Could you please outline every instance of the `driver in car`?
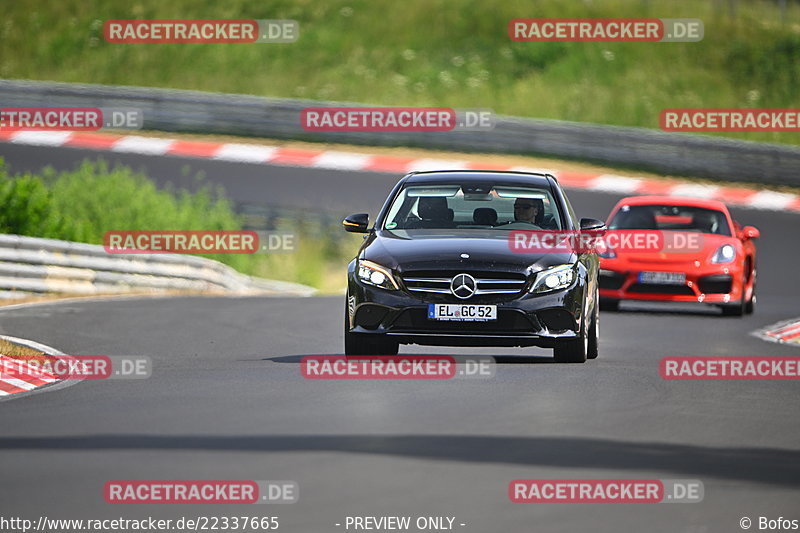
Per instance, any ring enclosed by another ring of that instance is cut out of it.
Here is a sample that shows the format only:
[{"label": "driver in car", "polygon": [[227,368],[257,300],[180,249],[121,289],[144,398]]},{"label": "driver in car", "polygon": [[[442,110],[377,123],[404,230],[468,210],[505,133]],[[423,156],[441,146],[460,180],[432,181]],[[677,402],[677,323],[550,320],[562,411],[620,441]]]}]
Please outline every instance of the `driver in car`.
[{"label": "driver in car", "polygon": [[514,205],[514,216],[516,222],[524,222],[537,225],[538,216],[543,210],[543,202],[541,199],[521,198],[517,198]]}]

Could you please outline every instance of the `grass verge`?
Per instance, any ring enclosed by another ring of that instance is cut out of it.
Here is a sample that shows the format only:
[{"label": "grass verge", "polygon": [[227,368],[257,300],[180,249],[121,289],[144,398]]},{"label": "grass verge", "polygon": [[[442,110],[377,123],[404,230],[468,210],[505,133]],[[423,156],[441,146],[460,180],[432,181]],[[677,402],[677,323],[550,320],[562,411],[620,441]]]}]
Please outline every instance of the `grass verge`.
[{"label": "grass verge", "polygon": [[[67,0],[41,3],[11,2],[4,6],[0,37],[0,77],[7,78],[178,88],[219,92],[411,106],[485,107],[501,114],[656,128],[663,108],[792,108],[800,98],[800,4],[788,1],[783,12],[775,0],[614,0],[574,2],[559,0],[509,0],[504,2],[429,0],[385,1],[363,0],[302,0],[205,2],[142,0],[131,4],[92,0]],[[114,19],[182,19],[294,19],[300,23],[300,39],[292,44],[114,44],[103,41],[103,21]],[[696,43],[514,43],[506,31],[511,18],[540,18],[700,18],[704,23],[704,40]],[[730,137],[800,145],[800,133],[723,133]]]},{"label": "grass verge", "polygon": [[43,362],[49,359],[43,352],[36,350],[10,342],[4,339],[0,338],[0,354],[11,358],[29,361]]},{"label": "grass verge", "polygon": [[[110,167],[104,162],[85,162],[74,171],[57,172],[48,167],[40,174],[9,175],[0,161],[0,219],[0,232],[97,244],[101,244],[105,232],[112,230],[244,230],[242,217],[234,212],[222,189],[202,186],[194,194],[181,190],[160,190],[144,176],[124,166]],[[296,217],[286,216],[276,220],[274,229],[294,231],[298,245],[295,252],[282,254],[220,254],[203,256],[222,262],[245,274],[266,278],[296,282],[314,287],[325,293],[340,292],[344,285],[344,267],[355,254],[360,239],[343,231],[303,220],[303,213],[297,213]]]}]

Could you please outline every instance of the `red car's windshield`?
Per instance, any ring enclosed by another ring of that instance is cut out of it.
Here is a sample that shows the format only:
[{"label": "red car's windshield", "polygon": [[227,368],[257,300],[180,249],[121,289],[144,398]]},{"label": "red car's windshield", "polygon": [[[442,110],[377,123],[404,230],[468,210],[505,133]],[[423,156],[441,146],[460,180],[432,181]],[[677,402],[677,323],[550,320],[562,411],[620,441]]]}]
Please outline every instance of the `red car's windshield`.
[{"label": "red car's windshield", "polygon": [[684,231],[731,236],[731,231],[726,215],[722,211],[691,206],[651,205],[626,205],[621,207],[609,224],[609,229],[628,230],[663,230]]}]

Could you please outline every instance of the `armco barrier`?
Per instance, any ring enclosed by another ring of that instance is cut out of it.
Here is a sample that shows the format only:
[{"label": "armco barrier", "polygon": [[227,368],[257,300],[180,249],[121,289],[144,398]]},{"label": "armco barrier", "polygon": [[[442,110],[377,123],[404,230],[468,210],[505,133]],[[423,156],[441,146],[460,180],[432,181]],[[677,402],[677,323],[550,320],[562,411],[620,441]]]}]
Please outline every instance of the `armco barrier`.
[{"label": "armco barrier", "polygon": [[340,106],[344,104],[164,89],[7,80],[0,80],[0,106],[19,106],[135,107],[143,111],[145,130],[188,132],[346,143],[415,146],[462,151],[495,152],[545,155],[603,162],[646,169],[661,173],[696,176],[726,180],[800,186],[800,147],[750,142],[699,135],[672,133],[640,128],[617,127],[560,121],[497,117],[493,130],[436,132],[307,132],[300,127],[300,111],[306,107]]},{"label": "armco barrier", "polygon": [[309,296],[315,292],[314,288],[294,283],[255,278],[246,276],[219,262],[195,256],[167,254],[136,254],[114,255],[107,253],[103,246],[6,234],[0,234],[0,299],[16,299],[44,293],[83,295],[117,293],[175,291],[210,291],[243,294],[267,294]]}]

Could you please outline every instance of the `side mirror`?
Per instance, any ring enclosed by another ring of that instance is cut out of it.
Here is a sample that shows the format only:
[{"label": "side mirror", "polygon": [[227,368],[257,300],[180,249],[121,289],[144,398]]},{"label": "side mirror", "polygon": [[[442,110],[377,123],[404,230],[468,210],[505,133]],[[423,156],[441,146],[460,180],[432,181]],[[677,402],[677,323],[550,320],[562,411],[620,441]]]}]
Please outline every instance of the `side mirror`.
[{"label": "side mirror", "polygon": [[742,236],[746,239],[756,239],[760,237],[760,231],[756,228],[752,226],[746,226],[741,230]]},{"label": "side mirror", "polygon": [[580,218],[580,230],[600,230],[605,229],[605,223],[599,220],[591,218]]},{"label": "side mirror", "polygon": [[368,213],[359,213],[350,215],[343,220],[343,225],[346,231],[356,233],[368,233],[369,217]]}]

